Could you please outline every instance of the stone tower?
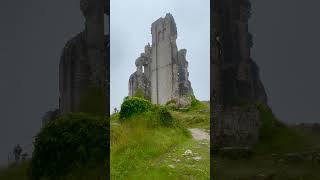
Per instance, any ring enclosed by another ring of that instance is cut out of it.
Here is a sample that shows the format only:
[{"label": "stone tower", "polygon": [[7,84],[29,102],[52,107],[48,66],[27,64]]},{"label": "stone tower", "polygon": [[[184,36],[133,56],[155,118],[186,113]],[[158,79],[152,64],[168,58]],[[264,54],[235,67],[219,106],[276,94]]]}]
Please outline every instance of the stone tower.
[{"label": "stone tower", "polygon": [[172,15],[168,13],[164,18],[160,18],[151,24],[152,43],[151,47],[149,44],[145,47],[145,51],[136,61],[137,71],[130,76],[129,83],[129,96],[133,96],[138,88],[142,89],[144,91],[146,98],[150,99],[153,104],[164,104],[171,100],[181,101],[185,94],[193,94],[193,92],[190,81],[188,80],[189,76],[188,69],[188,63],[186,59],[186,49],[178,50],[176,43],[177,35],[177,29],[175,21]]},{"label": "stone tower", "polygon": [[[215,143],[225,146],[245,145],[255,143],[258,137],[258,131],[260,123],[258,110],[255,105],[259,103],[267,104],[267,96],[263,85],[260,79],[259,69],[256,63],[251,59],[250,50],[252,46],[252,36],[248,31],[248,20],[251,14],[251,5],[249,0],[215,0],[213,13],[213,53],[213,87],[215,100],[214,104],[213,131]],[[242,105],[249,107],[246,111],[241,110]]]},{"label": "stone tower", "polygon": [[107,66],[106,59],[107,54],[106,49],[108,39],[104,34],[104,13],[107,13],[107,2],[103,0],[80,0],[80,7],[85,19],[85,29],[80,33],[66,43],[61,58],[59,68],[59,86],[60,96],[59,105],[60,113],[64,114],[72,112],[82,112],[98,114],[105,114],[107,110],[107,104],[106,100],[107,96],[106,79],[106,73]]}]

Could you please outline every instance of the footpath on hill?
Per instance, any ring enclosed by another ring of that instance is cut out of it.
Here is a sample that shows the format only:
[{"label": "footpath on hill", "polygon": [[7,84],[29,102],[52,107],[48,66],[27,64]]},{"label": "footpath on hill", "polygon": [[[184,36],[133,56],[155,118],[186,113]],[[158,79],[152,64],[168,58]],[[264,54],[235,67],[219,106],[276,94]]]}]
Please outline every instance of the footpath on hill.
[{"label": "footpath on hill", "polygon": [[[145,175],[139,174],[138,173],[137,177],[151,178],[156,178],[185,179],[200,179],[198,180],[210,179],[210,156],[209,152],[210,148],[210,144],[209,133],[205,129],[195,128],[190,128],[188,129],[191,133],[193,137],[186,141],[176,145],[171,149],[167,152],[162,155],[158,158],[151,161],[150,166]],[[150,177],[149,174],[153,175]]]},{"label": "footpath on hill", "polygon": [[167,127],[152,127],[148,125],[148,118],[153,116],[138,116],[125,123],[119,123],[117,115],[111,116],[111,176],[115,179],[178,179],[190,179],[205,180],[210,179],[210,138],[209,134],[210,124],[210,114],[208,104],[200,103],[195,107],[188,109],[169,110],[174,120],[185,128]]}]

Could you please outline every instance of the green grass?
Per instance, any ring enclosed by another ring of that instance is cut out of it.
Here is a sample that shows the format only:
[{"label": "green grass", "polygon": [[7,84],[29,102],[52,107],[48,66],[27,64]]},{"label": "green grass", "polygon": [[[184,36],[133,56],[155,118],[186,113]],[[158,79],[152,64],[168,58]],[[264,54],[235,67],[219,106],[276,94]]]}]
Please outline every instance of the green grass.
[{"label": "green grass", "polygon": [[[61,180],[87,180],[91,179],[98,180],[104,180],[108,177],[105,170],[107,166],[103,164],[99,164],[94,167],[89,169],[85,168],[79,169],[78,168],[74,169],[69,173],[61,178]],[[26,162],[13,166],[8,167],[0,170],[0,179],[3,180],[29,180],[27,175],[30,166],[30,162],[26,160]],[[39,179],[42,180],[47,180],[49,179],[43,178]]]},{"label": "green grass", "polygon": [[223,180],[244,180],[259,179],[255,177],[265,175],[266,179],[275,180],[315,180],[320,179],[319,173],[320,169],[320,165],[314,165],[310,163],[306,162],[301,162],[297,163],[289,164],[274,163],[270,158],[256,157],[249,159],[236,160],[224,159],[217,157],[215,160],[215,175],[216,179]]},{"label": "green grass", "polygon": [[12,166],[1,169],[0,170],[0,179],[7,180],[27,180],[27,173],[29,166],[29,162],[27,161],[25,162],[15,166],[12,165]]},{"label": "green grass", "polygon": [[283,155],[289,153],[299,153],[314,150],[320,150],[320,133],[310,129],[311,128],[302,128],[298,126],[290,126],[280,122],[273,114],[271,110],[266,107],[260,106],[259,108],[262,125],[260,131],[260,138],[257,144],[253,146],[253,154],[250,158],[234,160],[213,155],[215,157],[214,170],[216,179],[223,180],[231,180],[235,179],[239,180],[260,179],[256,176],[264,176],[265,179],[276,180],[285,180],[289,179],[296,180],[313,180],[320,179],[320,164],[313,163],[312,161],[286,162],[275,162],[275,160],[272,156],[272,154],[278,154]]},{"label": "green grass", "polygon": [[[205,128],[209,128],[209,111],[200,111],[208,109],[207,105],[201,104],[196,105],[186,111],[170,110],[176,124],[172,127],[168,127],[160,126],[155,119],[155,115],[152,111],[141,115],[135,116],[123,122],[118,120],[119,115],[115,114],[111,116],[111,159],[110,163],[111,173],[111,179],[187,179],[209,179],[210,164],[209,147],[209,142],[204,143],[204,145],[197,141],[193,140],[189,132],[186,128],[194,127]],[[193,160],[192,158],[188,159],[181,155],[188,149],[189,149],[201,156],[203,160],[197,161]],[[174,161],[179,158],[179,162]]]},{"label": "green grass", "polygon": [[192,107],[187,109],[181,110],[172,110],[171,113],[174,118],[179,122],[187,127],[192,128],[204,128],[202,129],[210,130],[210,110],[208,105],[204,103],[200,102],[198,103],[197,103]]}]

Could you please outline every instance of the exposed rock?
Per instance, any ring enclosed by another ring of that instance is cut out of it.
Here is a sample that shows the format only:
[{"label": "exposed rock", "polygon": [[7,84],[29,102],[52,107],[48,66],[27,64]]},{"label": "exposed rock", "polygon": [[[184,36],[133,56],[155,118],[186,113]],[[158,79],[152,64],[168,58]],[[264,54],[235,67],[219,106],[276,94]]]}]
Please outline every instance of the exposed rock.
[{"label": "exposed rock", "polygon": [[155,104],[165,104],[171,100],[176,100],[179,106],[184,107],[190,105],[192,101],[182,96],[186,94],[194,94],[189,80],[188,63],[186,59],[186,55],[187,51],[184,49],[178,50],[176,43],[177,35],[176,25],[173,16],[170,14],[166,14],[165,18],[160,18],[152,24],[151,30],[152,38],[152,45],[149,44],[145,46],[145,50],[135,62],[137,68],[136,72],[131,75],[129,79],[129,96],[134,96],[135,92],[139,89],[143,90],[145,97]]},{"label": "exposed rock", "polygon": [[193,154],[193,152],[189,149],[187,149],[184,153],[183,155],[186,156],[192,156]]},{"label": "exposed rock", "polygon": [[201,156],[197,156],[195,157],[192,158],[196,161],[198,161],[202,160],[202,157]]},{"label": "exposed rock", "polygon": [[192,100],[191,96],[185,95],[184,95],[180,96],[181,97],[175,99],[176,103],[176,106],[179,108],[187,108],[191,106]]},{"label": "exposed rock", "polygon": [[[195,128],[191,128],[189,129],[192,135],[192,137],[196,140],[210,140],[210,138],[209,133],[208,133],[201,129]],[[205,144],[207,144],[206,142]]]}]

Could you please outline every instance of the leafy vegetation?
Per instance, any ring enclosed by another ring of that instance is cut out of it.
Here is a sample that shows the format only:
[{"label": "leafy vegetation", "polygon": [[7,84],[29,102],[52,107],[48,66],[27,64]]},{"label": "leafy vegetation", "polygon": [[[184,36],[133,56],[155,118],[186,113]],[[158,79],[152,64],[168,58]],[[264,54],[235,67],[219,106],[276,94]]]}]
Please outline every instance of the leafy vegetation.
[{"label": "leafy vegetation", "polygon": [[[207,111],[207,106],[201,106],[206,108],[197,110],[191,109],[187,112],[181,112],[178,110],[171,110],[166,106],[153,105],[148,111],[141,112],[127,117],[125,121],[121,120],[119,113],[111,115],[111,152],[110,154],[111,158],[110,163],[111,167],[111,179],[209,179],[209,143],[205,142],[200,148],[199,143],[192,139],[188,129],[192,125],[197,126],[196,124],[201,123],[197,127],[209,126],[209,111]],[[188,159],[182,155],[187,148],[199,153],[203,159],[199,162],[192,159]],[[200,122],[193,118],[187,117],[204,115],[203,118],[208,118]],[[175,158],[180,159],[177,163]],[[206,111],[200,112],[202,109]],[[188,113],[192,115],[187,116]]]},{"label": "leafy vegetation", "polygon": [[119,116],[121,120],[123,120],[127,119],[132,116],[138,114],[149,111],[152,107],[152,106],[151,102],[141,98],[135,97],[127,97],[129,98],[125,98],[123,103],[122,103],[120,112]]},{"label": "leafy vegetation", "polygon": [[33,157],[31,161],[31,175],[35,180],[41,177],[56,178],[63,177],[69,173],[74,169],[88,168],[88,169],[92,168],[98,164],[103,164],[107,156],[108,144],[107,139],[108,135],[108,131],[106,127],[106,118],[90,116],[85,114],[68,114],[70,115],[63,116],[47,124],[36,137],[34,144],[34,148]]}]

